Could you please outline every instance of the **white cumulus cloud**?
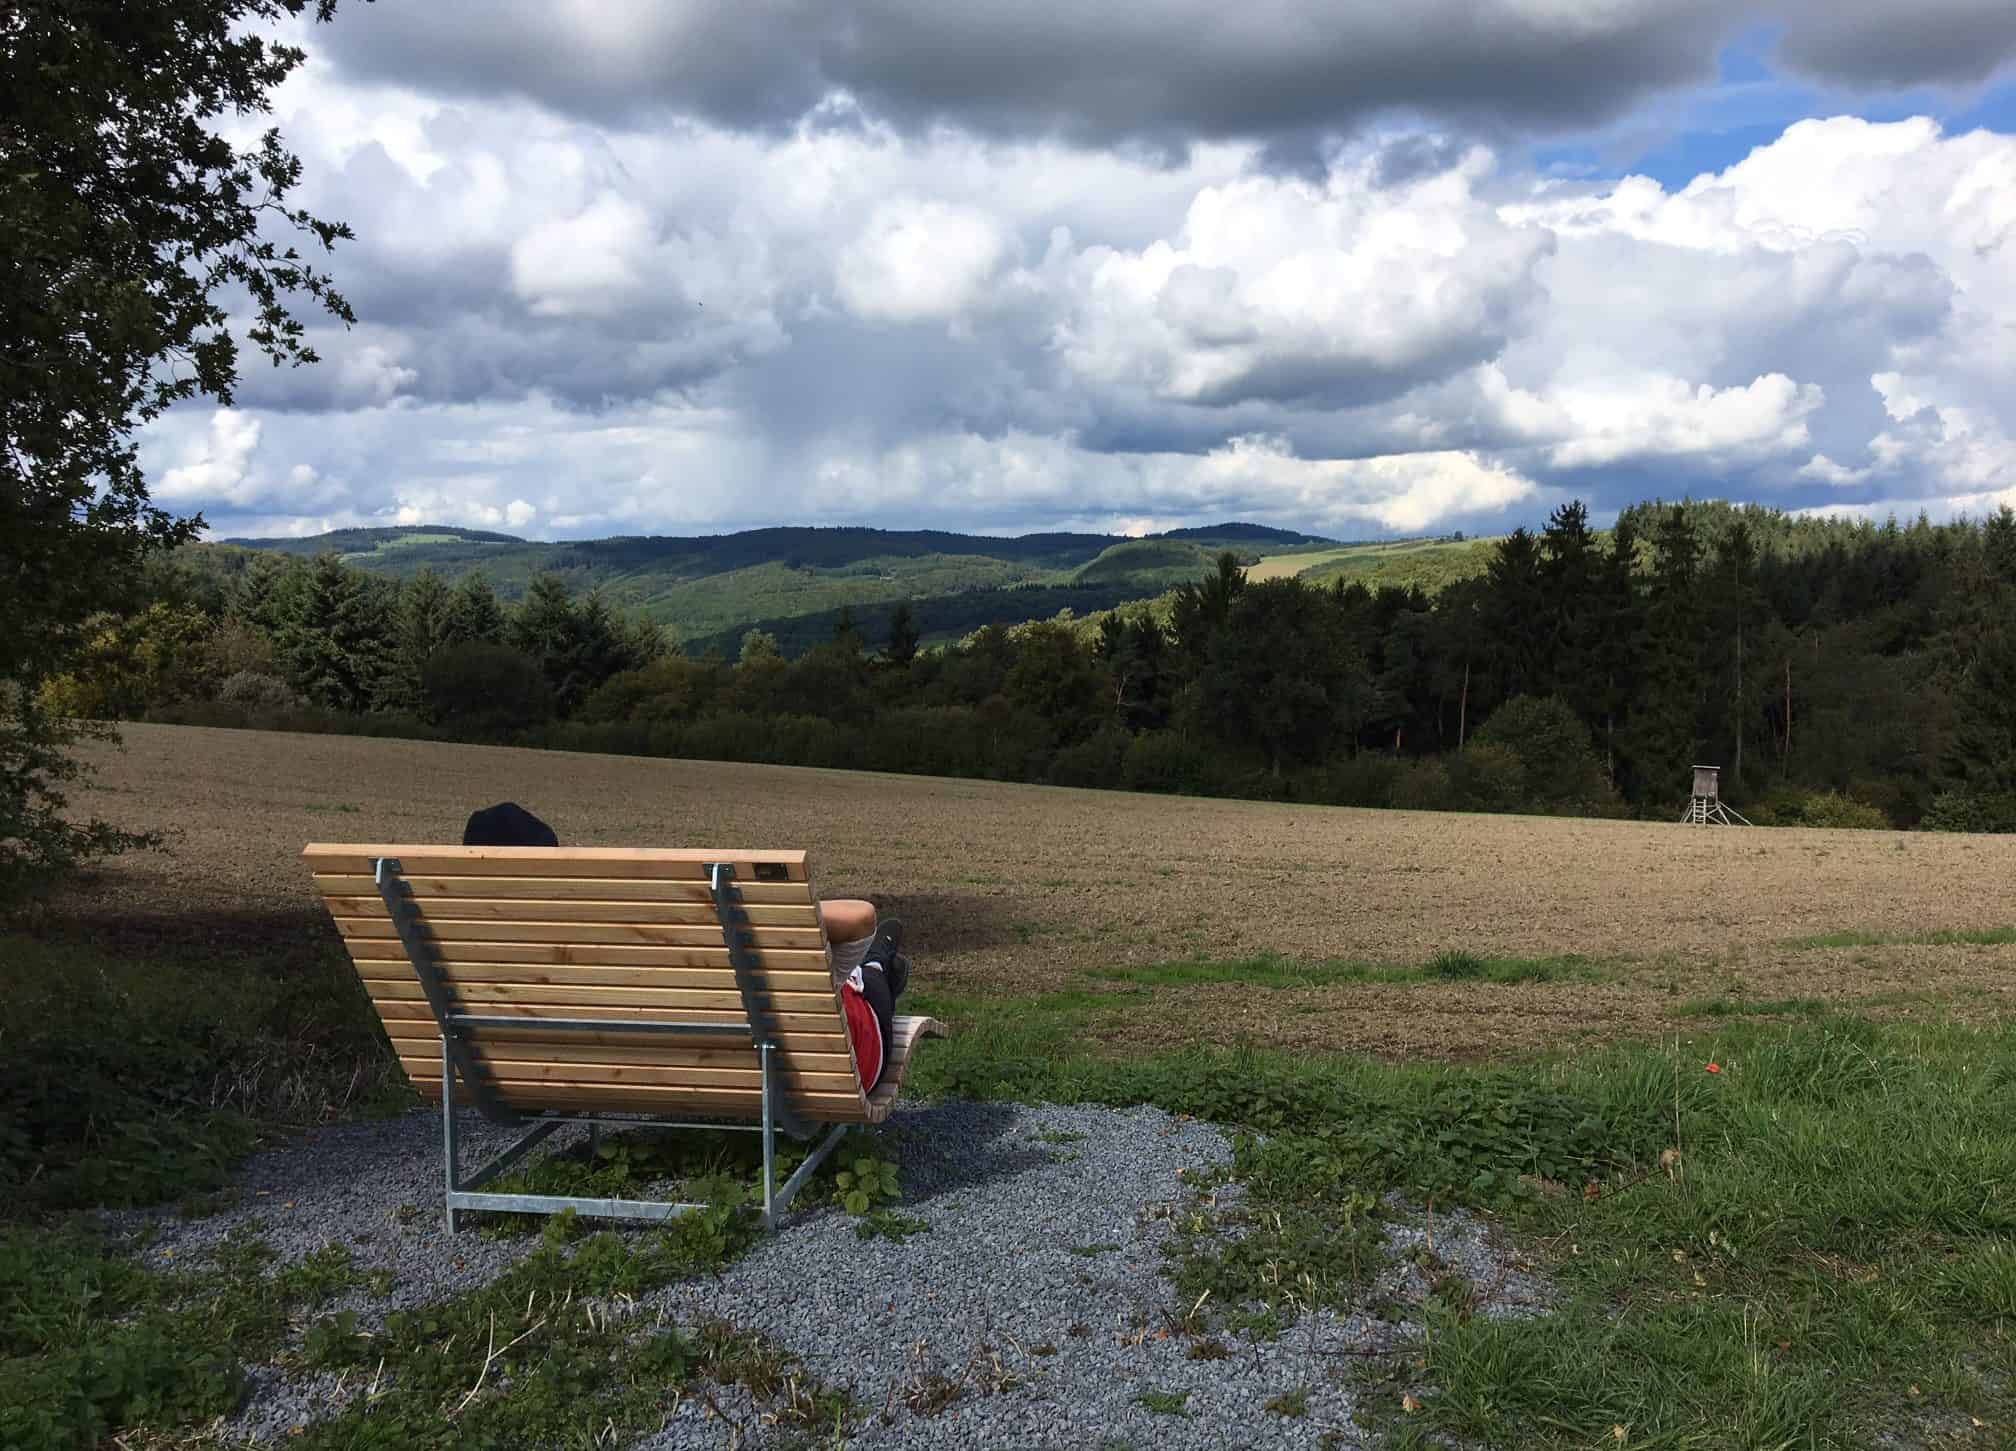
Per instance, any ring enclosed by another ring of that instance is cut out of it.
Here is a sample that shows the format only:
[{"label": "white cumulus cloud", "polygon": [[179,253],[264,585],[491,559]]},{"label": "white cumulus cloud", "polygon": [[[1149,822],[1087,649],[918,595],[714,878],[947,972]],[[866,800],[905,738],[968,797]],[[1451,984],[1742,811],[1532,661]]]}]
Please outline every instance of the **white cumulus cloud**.
[{"label": "white cumulus cloud", "polygon": [[841,299],[853,314],[868,320],[906,322],[952,318],[971,305],[1003,258],[1007,246],[996,220],[978,209],[935,201],[900,200],[878,205],[862,231],[841,249],[836,266],[836,286]]}]

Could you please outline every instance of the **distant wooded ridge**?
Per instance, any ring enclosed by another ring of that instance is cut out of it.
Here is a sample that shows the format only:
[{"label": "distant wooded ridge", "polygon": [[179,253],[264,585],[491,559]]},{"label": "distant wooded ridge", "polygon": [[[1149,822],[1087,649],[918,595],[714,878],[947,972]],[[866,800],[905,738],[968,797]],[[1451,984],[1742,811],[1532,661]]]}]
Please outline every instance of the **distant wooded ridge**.
[{"label": "distant wooded ridge", "polygon": [[[1045,532],[999,537],[934,530],[893,530],[855,526],[768,527],[724,534],[539,541],[487,530],[428,524],[348,529],[300,538],[241,538],[198,546],[195,554],[226,575],[242,570],[251,550],[309,557],[332,552],[349,566],[404,581],[430,571],[448,584],[480,571],[503,602],[517,601],[539,575],[556,575],[573,593],[600,592],[611,605],[671,628],[695,654],[716,648],[733,657],[745,632],[760,628],[790,657],[830,637],[843,612],[866,629],[880,630],[899,604],[909,607],[929,643],[955,640],[991,623],[1009,625],[1071,613],[1082,617],[1157,597],[1208,574],[1227,550],[1249,565],[1266,558],[1374,573],[1376,580],[1437,587],[1444,581],[1425,560],[1409,560],[1399,578],[1380,572],[1383,552],[1447,548],[1446,540],[1342,541],[1311,533],[1235,521],[1138,537],[1097,533]],[[1364,559],[1345,559],[1352,551],[1374,551]]]}]

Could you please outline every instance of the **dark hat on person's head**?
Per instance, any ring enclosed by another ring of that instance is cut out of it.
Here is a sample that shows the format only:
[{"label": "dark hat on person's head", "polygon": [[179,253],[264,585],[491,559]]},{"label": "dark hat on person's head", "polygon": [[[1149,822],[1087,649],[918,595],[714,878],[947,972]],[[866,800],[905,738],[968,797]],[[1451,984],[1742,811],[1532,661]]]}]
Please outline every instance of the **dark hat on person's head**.
[{"label": "dark hat on person's head", "polygon": [[559,846],[557,836],[550,826],[516,803],[504,802],[478,810],[469,817],[463,835],[463,846],[517,846],[553,848]]}]

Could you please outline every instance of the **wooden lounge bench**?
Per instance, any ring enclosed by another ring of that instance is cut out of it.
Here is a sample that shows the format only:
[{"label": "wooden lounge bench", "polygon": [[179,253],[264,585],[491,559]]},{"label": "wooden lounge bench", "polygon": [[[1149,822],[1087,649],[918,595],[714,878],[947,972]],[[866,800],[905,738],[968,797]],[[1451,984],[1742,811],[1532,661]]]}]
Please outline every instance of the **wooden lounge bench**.
[{"label": "wooden lounge bench", "polygon": [[[871,1094],[861,1088],[804,851],[761,851],[310,844],[304,857],[405,1070],[423,1094],[442,1103],[448,1229],[461,1209],[497,1209],[660,1220],[700,1205],[488,1192],[482,1188],[563,1123],[699,1126],[748,1128],[763,1135],[763,1223],[771,1228],[805,1180],[852,1126],[879,1123],[892,1111],[913,1045],[943,1030],[927,1017],[898,1017],[883,1079]],[[462,1092],[487,1119],[530,1128],[510,1148],[465,1178],[460,1173],[455,1109]],[[774,1176],[774,1132],[809,1138],[821,1126],[829,1131],[782,1187]]]}]

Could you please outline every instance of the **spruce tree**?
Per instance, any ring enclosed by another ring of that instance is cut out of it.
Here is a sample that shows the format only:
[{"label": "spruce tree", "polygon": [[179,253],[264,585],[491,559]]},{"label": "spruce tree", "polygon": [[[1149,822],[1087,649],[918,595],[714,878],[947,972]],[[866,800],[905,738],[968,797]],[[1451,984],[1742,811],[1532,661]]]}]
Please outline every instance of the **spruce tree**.
[{"label": "spruce tree", "polygon": [[1629,750],[1643,799],[1666,800],[1677,797],[1686,783],[1685,773],[1699,753],[1699,727],[1702,701],[1701,654],[1703,613],[1699,596],[1700,543],[1686,512],[1677,506],[1661,514],[1653,542],[1654,562],[1646,600],[1646,629],[1642,685],[1628,733]]},{"label": "spruce tree", "polygon": [[1611,532],[1610,547],[1601,559],[1592,588],[1590,674],[1591,699],[1595,710],[1597,738],[1608,776],[1620,791],[1631,792],[1632,773],[1620,755],[1620,739],[1626,734],[1630,712],[1638,699],[1644,666],[1645,636],[1644,602],[1637,561],[1639,535],[1629,513],[1621,516]]},{"label": "spruce tree", "polygon": [[485,575],[479,570],[464,575],[451,591],[441,630],[442,648],[452,645],[476,643],[502,643],[505,631],[504,613]]},{"label": "spruce tree", "polygon": [[375,703],[391,657],[395,631],[385,592],[372,586],[364,576],[342,564],[334,552],[318,555],[307,571],[277,641],[292,687],[309,701],[333,710],[361,714]]},{"label": "spruce tree", "polygon": [[1550,655],[1554,631],[1538,540],[1522,526],[1502,541],[1488,568],[1490,628],[1496,644],[1498,682],[1506,695],[1549,693],[1553,678]]},{"label": "spruce tree", "polygon": [[1597,620],[1595,578],[1603,562],[1584,505],[1578,499],[1553,510],[1541,538],[1541,576],[1545,586],[1548,621],[1548,673],[1552,692],[1566,701],[1588,727],[1594,729],[1601,721],[1600,677],[1594,666]]},{"label": "spruce tree", "polygon": [[898,601],[890,616],[888,641],[884,653],[887,663],[898,669],[907,669],[917,656],[920,637],[910,605],[907,601]]},{"label": "spruce tree", "polygon": [[402,587],[399,602],[397,637],[388,703],[401,710],[418,711],[422,704],[422,674],[426,661],[447,642],[446,627],[451,596],[447,587],[431,569],[423,569]]}]

